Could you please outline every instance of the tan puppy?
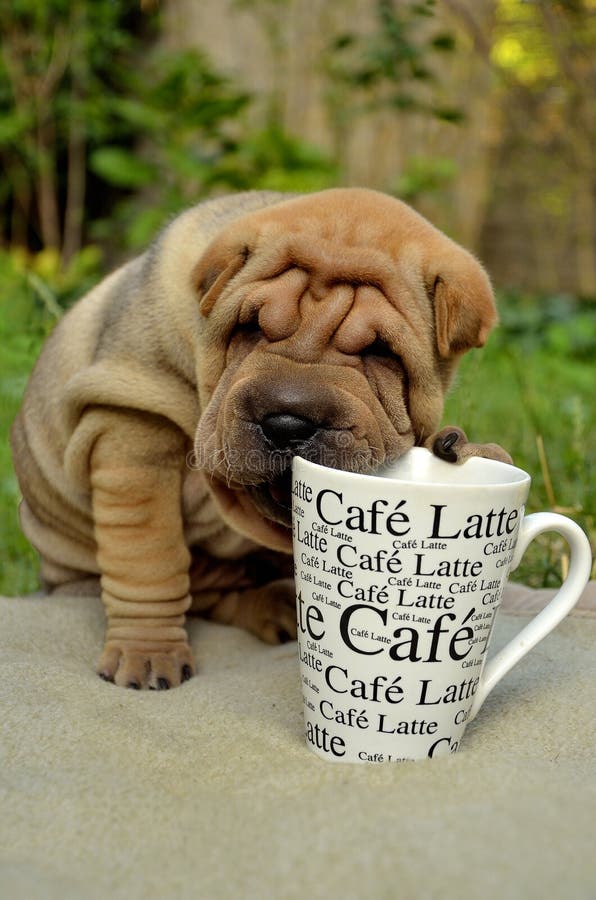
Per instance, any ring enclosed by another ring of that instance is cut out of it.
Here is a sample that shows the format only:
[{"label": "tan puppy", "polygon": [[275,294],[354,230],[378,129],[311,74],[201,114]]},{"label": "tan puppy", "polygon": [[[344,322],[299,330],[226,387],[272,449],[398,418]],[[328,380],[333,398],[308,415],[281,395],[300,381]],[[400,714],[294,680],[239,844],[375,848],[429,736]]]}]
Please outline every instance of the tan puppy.
[{"label": "tan puppy", "polygon": [[293,198],[269,193],[248,193],[203,203],[175,219],[145,254],[113,273],[70,310],[46,342],[12,431],[13,456],[23,495],[21,527],[41,555],[41,576],[48,590],[99,576],[107,617],[106,645],[97,671],[104,678],[129,687],[168,688],[190,677],[194,669],[183,621],[191,606],[218,621],[242,625],[270,642],[294,636],[296,627],[291,580],[290,467],[294,453],[343,469],[367,471],[423,442],[454,461],[472,453],[508,458],[496,445],[471,446],[457,429],[446,429],[435,439],[446,391],[461,353],[483,343],[496,318],[489,280],[475,259],[397,199],[363,189],[339,189]]}]

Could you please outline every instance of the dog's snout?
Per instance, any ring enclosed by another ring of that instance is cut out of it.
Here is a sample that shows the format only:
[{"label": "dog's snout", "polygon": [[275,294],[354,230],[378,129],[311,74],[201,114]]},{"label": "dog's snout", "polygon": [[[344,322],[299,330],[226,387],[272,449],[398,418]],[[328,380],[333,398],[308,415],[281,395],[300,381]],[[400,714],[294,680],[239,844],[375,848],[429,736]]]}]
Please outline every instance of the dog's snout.
[{"label": "dog's snout", "polygon": [[318,428],[316,423],[304,417],[288,413],[274,413],[266,416],[261,423],[261,427],[266,437],[279,449],[288,449],[307,441],[314,435]]}]

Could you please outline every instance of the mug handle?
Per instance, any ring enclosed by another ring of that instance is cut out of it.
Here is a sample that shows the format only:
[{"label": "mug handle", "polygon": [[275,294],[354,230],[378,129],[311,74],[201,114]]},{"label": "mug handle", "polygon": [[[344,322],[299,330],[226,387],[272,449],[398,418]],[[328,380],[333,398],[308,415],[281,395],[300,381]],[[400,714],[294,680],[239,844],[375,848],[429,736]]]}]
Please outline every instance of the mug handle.
[{"label": "mug handle", "polygon": [[591,548],[587,537],[579,526],[569,518],[555,513],[540,512],[529,515],[522,520],[510,571],[515,570],[530,542],[539,534],[546,531],[555,531],[565,538],[570,547],[570,563],[567,577],[557,593],[545,608],[514,638],[485,665],[473,703],[468,721],[474,718],[488,695],[505,674],[527,653],[562,621],[578,601],[591,573],[592,559]]}]

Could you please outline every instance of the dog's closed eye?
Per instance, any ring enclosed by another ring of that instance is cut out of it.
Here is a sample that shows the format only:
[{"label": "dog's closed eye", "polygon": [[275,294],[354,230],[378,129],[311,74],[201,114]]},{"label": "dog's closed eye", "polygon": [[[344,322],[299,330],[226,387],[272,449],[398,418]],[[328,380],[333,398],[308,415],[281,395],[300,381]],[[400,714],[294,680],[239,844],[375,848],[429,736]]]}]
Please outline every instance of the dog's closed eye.
[{"label": "dog's closed eye", "polygon": [[258,310],[255,310],[240,317],[233,328],[228,340],[228,358],[237,351],[243,354],[250,352],[255,345],[263,338],[263,333],[260,327],[258,317]]},{"label": "dog's closed eye", "polygon": [[393,360],[397,359],[397,355],[386,342],[377,337],[373,342],[361,351],[360,356],[365,359]]},{"label": "dog's closed eye", "polygon": [[232,339],[238,336],[245,337],[252,337],[256,335],[262,336],[262,331],[259,324],[258,318],[255,317],[243,322],[238,322],[234,328],[232,334]]},{"label": "dog's closed eye", "polygon": [[252,336],[256,334],[262,335],[262,330],[260,326],[259,318],[260,310],[259,305],[250,303],[243,306],[240,310],[238,318],[231,335],[232,338],[238,335],[246,337]]}]

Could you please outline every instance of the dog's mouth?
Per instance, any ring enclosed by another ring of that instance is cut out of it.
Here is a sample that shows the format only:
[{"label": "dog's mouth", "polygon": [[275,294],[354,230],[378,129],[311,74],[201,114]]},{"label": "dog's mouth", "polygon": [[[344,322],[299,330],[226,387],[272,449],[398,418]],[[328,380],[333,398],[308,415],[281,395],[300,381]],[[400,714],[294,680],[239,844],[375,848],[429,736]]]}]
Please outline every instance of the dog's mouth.
[{"label": "dog's mouth", "polygon": [[282,473],[272,480],[258,484],[247,486],[247,490],[256,508],[268,519],[282,525],[287,528],[291,528],[292,510],[292,470],[290,464]]}]

